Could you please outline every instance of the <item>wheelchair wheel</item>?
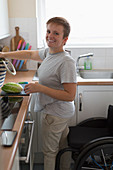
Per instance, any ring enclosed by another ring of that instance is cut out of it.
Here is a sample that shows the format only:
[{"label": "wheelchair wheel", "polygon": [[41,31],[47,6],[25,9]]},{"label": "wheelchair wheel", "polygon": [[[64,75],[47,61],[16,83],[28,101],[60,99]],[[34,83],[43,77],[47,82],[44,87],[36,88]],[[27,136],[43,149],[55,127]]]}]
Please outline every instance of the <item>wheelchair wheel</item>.
[{"label": "wheelchair wheel", "polygon": [[95,147],[89,150],[87,153],[83,151],[84,153],[80,156],[78,161],[76,165],[75,166],[75,170],[113,170],[113,143],[107,143],[109,144],[105,143],[107,144],[102,144]]}]

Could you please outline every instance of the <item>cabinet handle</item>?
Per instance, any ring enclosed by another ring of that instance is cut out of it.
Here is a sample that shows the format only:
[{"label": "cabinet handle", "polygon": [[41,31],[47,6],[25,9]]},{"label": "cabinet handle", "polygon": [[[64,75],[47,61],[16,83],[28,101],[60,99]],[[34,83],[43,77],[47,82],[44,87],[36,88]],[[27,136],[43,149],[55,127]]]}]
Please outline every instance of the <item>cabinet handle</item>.
[{"label": "cabinet handle", "polygon": [[82,93],[79,93],[79,111],[82,111]]}]

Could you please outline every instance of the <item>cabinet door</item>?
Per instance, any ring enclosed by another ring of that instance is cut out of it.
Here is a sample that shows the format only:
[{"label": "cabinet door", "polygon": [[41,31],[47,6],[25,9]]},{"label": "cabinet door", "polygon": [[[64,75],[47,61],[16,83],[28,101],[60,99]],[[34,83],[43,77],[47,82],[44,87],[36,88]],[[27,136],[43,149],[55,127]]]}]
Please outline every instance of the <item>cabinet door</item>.
[{"label": "cabinet door", "polygon": [[8,7],[7,0],[0,0],[0,39],[2,39],[10,35],[9,32],[9,24],[8,11]]},{"label": "cabinet door", "polygon": [[106,117],[107,115],[108,110],[108,106],[111,104],[113,104],[113,86],[78,86],[77,93],[77,123],[78,123],[86,119],[93,117]]},{"label": "cabinet door", "polygon": [[32,118],[35,122],[34,127],[33,141],[33,151],[34,153],[37,152],[37,141],[38,143],[37,138],[37,113],[35,112],[34,111],[36,96],[36,95],[34,92],[31,97],[30,103],[29,106],[28,111],[31,112]]}]

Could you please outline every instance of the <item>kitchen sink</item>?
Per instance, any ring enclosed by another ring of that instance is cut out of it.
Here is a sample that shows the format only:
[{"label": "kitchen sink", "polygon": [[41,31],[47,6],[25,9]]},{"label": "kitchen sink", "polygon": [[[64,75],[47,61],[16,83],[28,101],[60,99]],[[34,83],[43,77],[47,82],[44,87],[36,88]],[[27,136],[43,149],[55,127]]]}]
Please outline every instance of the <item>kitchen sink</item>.
[{"label": "kitchen sink", "polygon": [[112,71],[98,70],[83,70],[85,71],[80,71],[79,74],[80,77],[84,79],[113,79],[113,69]]}]

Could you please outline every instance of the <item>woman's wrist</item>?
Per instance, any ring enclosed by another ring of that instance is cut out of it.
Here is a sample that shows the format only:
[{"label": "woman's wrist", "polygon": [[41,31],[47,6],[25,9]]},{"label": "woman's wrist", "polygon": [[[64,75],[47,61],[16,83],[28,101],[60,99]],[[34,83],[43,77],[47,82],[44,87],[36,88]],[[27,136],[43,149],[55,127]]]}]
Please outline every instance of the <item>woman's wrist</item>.
[{"label": "woman's wrist", "polygon": [[43,87],[45,87],[37,82],[35,82],[35,83],[37,87],[37,92],[39,92],[43,93]]},{"label": "woman's wrist", "polygon": [[1,52],[0,54],[0,58],[4,58],[4,52]]}]

